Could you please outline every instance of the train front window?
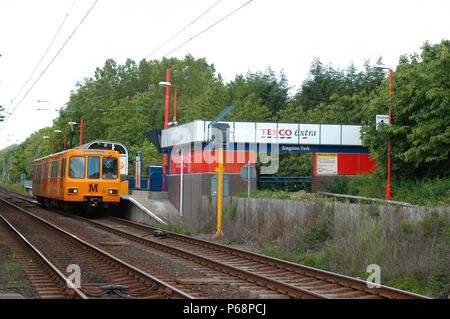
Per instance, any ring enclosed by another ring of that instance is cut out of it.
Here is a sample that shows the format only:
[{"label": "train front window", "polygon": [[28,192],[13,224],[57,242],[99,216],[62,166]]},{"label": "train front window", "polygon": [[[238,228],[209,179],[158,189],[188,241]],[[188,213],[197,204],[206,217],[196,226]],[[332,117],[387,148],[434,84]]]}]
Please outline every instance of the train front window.
[{"label": "train front window", "polygon": [[85,178],[85,157],[81,157],[77,156],[79,157],[72,157],[70,158],[69,167],[69,177],[71,178],[75,178],[80,179]]},{"label": "train front window", "polygon": [[118,177],[118,162],[116,158],[109,157],[104,157],[102,160],[102,170],[103,174],[102,175],[103,179],[117,179]]},{"label": "train front window", "polygon": [[96,179],[100,178],[100,158],[98,157],[88,157],[88,178],[91,179]]}]

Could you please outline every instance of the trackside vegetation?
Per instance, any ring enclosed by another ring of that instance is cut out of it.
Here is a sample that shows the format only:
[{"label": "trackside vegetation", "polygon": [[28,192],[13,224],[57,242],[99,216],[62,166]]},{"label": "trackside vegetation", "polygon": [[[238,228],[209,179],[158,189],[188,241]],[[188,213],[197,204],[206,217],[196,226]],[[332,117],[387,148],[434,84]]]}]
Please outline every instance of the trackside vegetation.
[{"label": "trackside vegetation", "polygon": [[289,236],[263,244],[258,248],[259,252],[275,257],[363,279],[367,279],[370,274],[366,272],[367,265],[376,264],[381,267],[381,284],[438,298],[447,298],[450,291],[450,262],[448,257],[450,252],[450,232],[449,215],[442,215],[432,211],[416,224],[392,214],[376,216],[375,214],[364,219],[355,220],[350,218],[332,219],[330,211],[323,211],[312,221],[299,227],[297,231]]}]

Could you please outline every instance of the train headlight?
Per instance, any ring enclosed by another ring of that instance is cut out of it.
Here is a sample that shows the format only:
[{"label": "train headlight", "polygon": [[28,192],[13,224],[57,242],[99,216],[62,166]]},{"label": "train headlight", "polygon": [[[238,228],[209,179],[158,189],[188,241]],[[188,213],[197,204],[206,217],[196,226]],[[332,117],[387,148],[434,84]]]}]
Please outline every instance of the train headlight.
[{"label": "train headlight", "polygon": [[118,190],[116,189],[109,189],[108,192],[111,196],[112,195],[118,194]]},{"label": "train headlight", "polygon": [[77,194],[78,193],[78,189],[76,188],[68,188],[68,193],[71,194]]}]

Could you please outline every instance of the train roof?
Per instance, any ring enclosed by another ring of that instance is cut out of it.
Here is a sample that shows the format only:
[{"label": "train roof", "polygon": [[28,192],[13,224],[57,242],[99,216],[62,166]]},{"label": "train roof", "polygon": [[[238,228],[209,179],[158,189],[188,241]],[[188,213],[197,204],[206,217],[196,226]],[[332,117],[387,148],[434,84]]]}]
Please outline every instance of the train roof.
[{"label": "train roof", "polygon": [[71,148],[73,149],[69,149],[61,151],[57,153],[50,154],[46,156],[33,160],[35,161],[33,162],[38,161],[48,158],[64,154],[70,152],[81,153],[79,152],[85,151],[83,152],[89,151],[96,152],[94,151],[100,152],[115,153],[119,153],[119,154],[121,153],[115,150],[99,149],[83,149]]},{"label": "train roof", "polygon": [[94,140],[92,141],[76,147],[73,148],[76,149],[97,149],[114,150],[119,151],[120,154],[127,154],[128,156],[128,151],[124,144],[123,144],[119,142],[100,140]]}]

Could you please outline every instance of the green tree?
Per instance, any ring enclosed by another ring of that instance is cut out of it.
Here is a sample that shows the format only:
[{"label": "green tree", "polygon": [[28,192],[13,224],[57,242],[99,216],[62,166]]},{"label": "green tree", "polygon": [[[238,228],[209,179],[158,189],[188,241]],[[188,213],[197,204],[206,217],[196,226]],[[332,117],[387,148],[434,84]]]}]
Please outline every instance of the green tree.
[{"label": "green tree", "polygon": [[449,166],[448,156],[450,140],[450,119],[449,115],[450,87],[450,44],[449,40],[444,40],[439,44],[431,45],[427,42],[423,46],[421,55],[414,54],[409,57],[402,56],[393,77],[392,110],[392,125],[381,125],[377,131],[375,124],[375,114],[387,114],[388,102],[388,79],[377,89],[371,99],[364,107],[363,111],[366,115],[363,121],[364,125],[363,134],[364,144],[369,147],[379,166],[386,167],[387,139],[391,140],[392,171],[398,176],[411,177],[423,177],[448,176]]},{"label": "green tree", "polygon": [[262,104],[266,105],[273,115],[285,108],[290,98],[288,93],[289,91],[288,82],[286,76],[281,72],[279,78],[279,80],[269,66],[265,72],[247,73],[246,77],[247,87],[247,94],[255,94],[256,97],[261,100]]}]

